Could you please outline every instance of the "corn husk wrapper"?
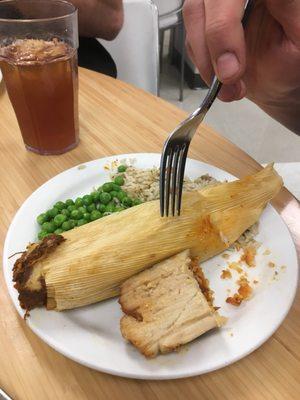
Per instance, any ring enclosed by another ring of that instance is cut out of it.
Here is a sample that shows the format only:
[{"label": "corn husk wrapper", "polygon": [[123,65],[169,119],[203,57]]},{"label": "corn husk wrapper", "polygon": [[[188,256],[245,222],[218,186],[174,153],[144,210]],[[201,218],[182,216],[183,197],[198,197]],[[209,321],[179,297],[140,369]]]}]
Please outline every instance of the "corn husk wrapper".
[{"label": "corn husk wrapper", "polygon": [[119,213],[98,220],[63,234],[66,240],[51,254],[38,263],[38,269],[44,278],[47,292],[47,308],[58,310],[70,309],[94,303],[118,295],[120,284],[133,275],[158,262],[186,249],[190,249],[193,256],[198,256],[201,262],[221,252],[235,242],[243,232],[257,221],[266,205],[279,191],[282,186],[282,181],[271,165],[254,175],[232,182],[206,188],[200,191],[185,193],[183,197],[181,217],[160,217],[159,201],[148,202]]}]

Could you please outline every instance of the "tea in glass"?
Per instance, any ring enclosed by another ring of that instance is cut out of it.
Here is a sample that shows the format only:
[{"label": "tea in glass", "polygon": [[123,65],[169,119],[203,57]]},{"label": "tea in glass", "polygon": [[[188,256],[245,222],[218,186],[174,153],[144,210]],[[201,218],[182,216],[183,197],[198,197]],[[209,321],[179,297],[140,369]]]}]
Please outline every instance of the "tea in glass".
[{"label": "tea in glass", "polygon": [[[21,0],[0,2],[0,64],[8,93],[16,115],[26,148],[41,154],[59,154],[74,148],[78,142],[78,83],[77,60],[77,18],[75,6],[63,1]],[[9,14],[15,17],[5,21],[2,16],[8,14],[8,10],[4,11],[5,5],[12,10]],[[9,24],[14,21],[7,33],[1,31],[1,26]],[[71,27],[67,35],[65,27]],[[45,2],[47,7],[43,8]],[[19,14],[20,19],[16,18]]]}]

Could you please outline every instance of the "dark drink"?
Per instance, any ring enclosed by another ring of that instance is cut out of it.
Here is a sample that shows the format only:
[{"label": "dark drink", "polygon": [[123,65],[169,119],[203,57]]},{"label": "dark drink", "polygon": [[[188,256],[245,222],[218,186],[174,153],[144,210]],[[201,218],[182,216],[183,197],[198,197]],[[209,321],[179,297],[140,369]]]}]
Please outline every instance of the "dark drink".
[{"label": "dark drink", "polygon": [[49,41],[34,39],[20,39],[9,45],[0,47],[0,64],[10,99],[16,114],[25,145],[30,150],[43,154],[57,154],[62,153],[76,146],[78,142],[78,86],[77,63],[77,54],[76,50],[64,42],[54,39]]}]

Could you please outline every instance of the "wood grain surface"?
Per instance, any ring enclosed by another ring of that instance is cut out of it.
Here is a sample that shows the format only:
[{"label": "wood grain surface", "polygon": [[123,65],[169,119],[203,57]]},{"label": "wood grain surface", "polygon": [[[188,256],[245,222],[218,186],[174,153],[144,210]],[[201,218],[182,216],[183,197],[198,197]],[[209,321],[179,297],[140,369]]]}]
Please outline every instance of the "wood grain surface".
[{"label": "wood grain surface", "polygon": [[[298,399],[300,394],[300,293],[283,324],[269,340],[257,350],[242,360],[226,368],[201,376],[173,381],[141,381],[115,377],[86,368],[64,357],[43,343],[17,314],[11,302],[1,272],[0,279],[0,385],[13,399],[21,400],[64,400],[107,399],[111,400],[136,399],[210,399],[253,399]],[[25,151],[14,114],[3,85],[0,94],[0,239],[3,246],[7,229],[16,211],[30,194],[43,183],[65,169],[101,157],[120,153],[139,152],[160,152],[167,134],[186,116],[185,112],[161,100],[131,86],[93,72],[80,69],[80,144],[75,150],[60,156],[41,156]],[[241,150],[208,127],[202,126],[192,143],[189,156],[212,164],[240,177],[258,170],[261,166]],[[290,227],[300,255],[300,213],[299,204],[285,188],[273,203]]]}]

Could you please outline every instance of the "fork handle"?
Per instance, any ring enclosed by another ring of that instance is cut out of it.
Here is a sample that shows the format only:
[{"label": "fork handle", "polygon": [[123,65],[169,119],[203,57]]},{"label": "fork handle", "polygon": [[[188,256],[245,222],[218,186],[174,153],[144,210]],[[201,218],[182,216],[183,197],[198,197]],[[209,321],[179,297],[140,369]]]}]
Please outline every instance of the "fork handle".
[{"label": "fork handle", "polygon": [[[204,117],[207,112],[210,108],[217,96],[222,86],[222,83],[218,80],[217,76],[214,76],[212,83],[208,92],[200,108],[195,113],[197,116],[201,114]],[[250,13],[252,9],[253,4],[253,0],[247,0],[245,4],[244,14],[242,20],[242,24],[243,28],[245,28],[249,18]]]}]

